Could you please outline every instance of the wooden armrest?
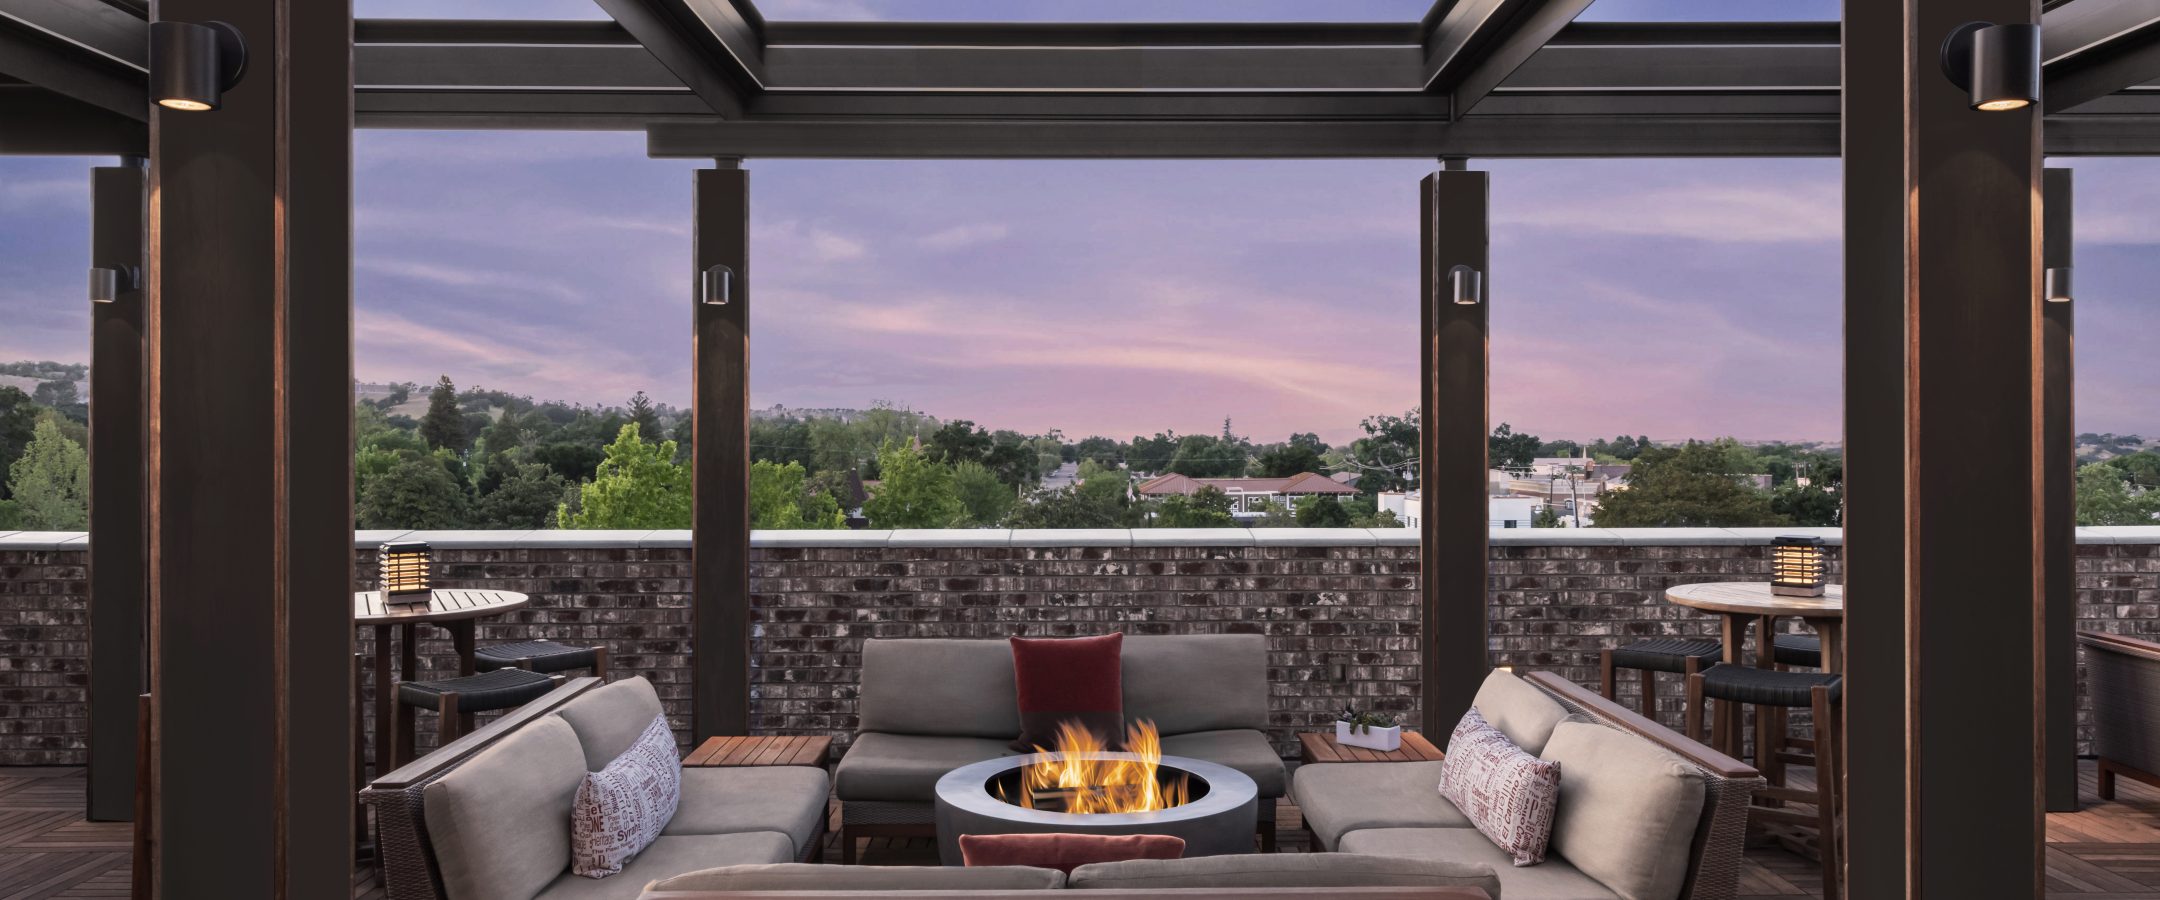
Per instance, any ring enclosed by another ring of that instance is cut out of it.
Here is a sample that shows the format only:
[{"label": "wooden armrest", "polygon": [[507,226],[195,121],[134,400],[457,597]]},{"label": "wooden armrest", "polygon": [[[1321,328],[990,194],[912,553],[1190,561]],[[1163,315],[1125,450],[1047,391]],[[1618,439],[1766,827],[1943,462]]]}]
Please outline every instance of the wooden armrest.
[{"label": "wooden armrest", "polygon": [[[378,778],[367,786],[372,790],[398,790],[426,781],[478,752],[515,729],[551,712],[585,691],[601,685],[601,678],[580,677],[568,680],[544,696],[508,712],[482,727],[446,745]],[[379,690],[396,690],[393,684],[377,686]],[[386,723],[379,723],[377,727],[385,727]]]},{"label": "wooden armrest", "polygon": [[2077,637],[2080,644],[2098,650],[2126,655],[2160,662],[2160,643],[2122,635],[2080,631]]},{"label": "wooden armrest", "polygon": [[1646,739],[1720,777],[1727,779],[1750,779],[1763,777],[1754,767],[1686,737],[1600,695],[1552,672],[1534,672],[1523,677],[1546,691],[1563,697],[1570,703],[1590,711],[1597,717]]}]

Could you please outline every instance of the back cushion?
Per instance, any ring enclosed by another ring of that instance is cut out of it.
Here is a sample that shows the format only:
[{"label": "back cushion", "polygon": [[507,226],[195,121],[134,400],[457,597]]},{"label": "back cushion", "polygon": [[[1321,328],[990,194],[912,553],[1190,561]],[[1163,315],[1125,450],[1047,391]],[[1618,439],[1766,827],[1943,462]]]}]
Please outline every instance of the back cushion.
[{"label": "back cushion", "polygon": [[[1402,858],[1339,853],[1225,854],[1176,860],[1142,860],[1084,865],[1073,871],[1068,886],[1078,889],[1123,889],[1156,891],[1180,888],[1289,888],[1400,887],[1482,887],[1491,897],[1502,898],[1501,885],[1492,868],[1484,863]],[[1321,891],[1311,891],[1309,896],[1325,896]]]},{"label": "back cushion", "polygon": [[1625,900],[1675,900],[1685,884],[1693,838],[1703,812],[1706,788],[1702,773],[1678,757],[1637,736],[1598,724],[1570,721],[1556,726],[1543,756],[1561,767],[1560,797],[1550,849]]},{"label": "back cushion", "polygon": [[424,817],[448,900],[529,900],[564,871],[569,861],[572,803],[586,772],[583,752],[573,728],[559,718],[547,715],[525,725],[423,789]]},{"label": "back cushion", "polygon": [[1494,670],[1486,678],[1473,700],[1473,705],[1485,720],[1530,755],[1540,756],[1556,725],[1569,716],[1568,711],[1547,694],[1506,670]]},{"label": "back cushion", "polygon": [[866,732],[975,737],[1010,740],[1021,733],[1013,658],[1008,642],[1001,640],[916,639],[869,639],[864,642],[858,729]]},{"label": "back cushion", "polygon": [[631,747],[656,717],[665,714],[653,685],[641,677],[632,677],[590,690],[563,705],[557,714],[573,728],[583,747],[584,763],[588,771],[600,771]]},{"label": "back cushion", "polygon": [[1262,634],[1225,635],[1127,636],[1123,648],[1124,710],[1127,721],[1152,720],[1164,735],[1231,729],[1265,729],[1268,721],[1267,645]]}]

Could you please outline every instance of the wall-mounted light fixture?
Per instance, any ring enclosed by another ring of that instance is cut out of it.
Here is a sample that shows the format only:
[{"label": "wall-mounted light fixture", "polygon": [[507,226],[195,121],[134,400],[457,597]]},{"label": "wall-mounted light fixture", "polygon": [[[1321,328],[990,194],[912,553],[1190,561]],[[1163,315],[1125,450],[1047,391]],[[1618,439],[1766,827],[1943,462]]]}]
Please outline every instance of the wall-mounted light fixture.
[{"label": "wall-mounted light fixture", "polygon": [[1969,22],[1952,31],[1941,48],[1941,63],[1946,77],[1954,84],[1969,92],[1971,108],[1983,111],[2005,111],[2021,109],[2039,101],[2041,80],[2041,49],[2040,26],[2032,24],[1998,25],[1986,22]]},{"label": "wall-mounted light fixture", "polygon": [[246,70],[247,52],[239,31],[227,23],[216,21],[201,23],[162,21],[151,24],[151,97],[159,106],[178,111],[208,111],[220,108],[222,93],[234,87]]},{"label": "wall-mounted light fixture", "polygon": [[705,269],[701,279],[701,302],[708,305],[726,305],[731,301],[734,273],[730,267],[720,264],[716,264]]},{"label": "wall-mounted light fixture", "polygon": [[1483,301],[1483,280],[1481,271],[1467,265],[1457,265],[1449,268],[1448,275],[1452,300],[1456,305],[1475,305]]},{"label": "wall-mounted light fixture", "polygon": [[91,301],[97,303],[113,303],[122,291],[140,290],[141,284],[140,269],[132,266],[94,267],[89,270],[89,291]]},{"label": "wall-mounted light fixture", "polygon": [[2043,297],[2047,302],[2064,303],[2072,301],[2072,269],[2068,267],[2051,267],[2044,270],[2043,289]]}]

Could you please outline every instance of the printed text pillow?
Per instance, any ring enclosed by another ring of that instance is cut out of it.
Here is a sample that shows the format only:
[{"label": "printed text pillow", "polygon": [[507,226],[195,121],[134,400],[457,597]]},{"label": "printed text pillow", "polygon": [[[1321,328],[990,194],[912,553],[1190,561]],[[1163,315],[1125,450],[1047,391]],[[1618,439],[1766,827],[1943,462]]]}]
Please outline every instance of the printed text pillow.
[{"label": "printed text pillow", "polygon": [[1441,795],[1453,803],[1480,832],[1511,856],[1516,867],[1542,863],[1550,840],[1558,802],[1561,773],[1559,764],[1527,754],[1494,726],[1490,726],[1474,706],[1455,728],[1446,749],[1439,788]]},{"label": "printed text pillow", "polygon": [[576,875],[601,879],[621,872],[625,864],[654,841],[674,815],[680,798],[680,767],[674,737],[664,716],[657,716],[631,747],[601,770],[589,773],[577,791],[573,809],[571,867]]}]

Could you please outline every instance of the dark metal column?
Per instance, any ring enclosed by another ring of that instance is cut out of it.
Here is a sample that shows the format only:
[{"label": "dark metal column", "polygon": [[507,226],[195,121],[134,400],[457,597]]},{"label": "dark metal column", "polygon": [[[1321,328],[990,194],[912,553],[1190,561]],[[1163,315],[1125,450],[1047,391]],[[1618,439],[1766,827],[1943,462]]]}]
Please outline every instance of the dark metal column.
[{"label": "dark metal column", "polygon": [[145,690],[148,536],[145,472],[148,431],[144,330],[145,298],[140,279],[145,260],[147,175],[141,160],[92,170],[92,267],[115,270],[118,292],[110,302],[92,302],[92,358],[90,396],[91,515],[90,520],[90,720],[87,818],[99,821],[123,821],[133,818],[139,695]]},{"label": "dark metal column", "polygon": [[[2038,4],[2028,0],[1906,0],[1897,4],[1845,4],[1845,69],[1848,277],[1848,596],[1849,882],[1854,897],[2040,896],[2043,868],[2040,790],[2041,460],[2039,261],[2039,109],[1981,113],[1942,72],[1938,54],[1946,36],[1964,22],[2038,23]],[[1899,492],[1905,507],[1893,517],[1888,494]],[[1902,410],[1876,394],[1902,393]]]},{"label": "dark metal column", "polygon": [[[693,658],[692,739],[750,733],[749,592],[749,378],[748,172],[723,160],[720,167],[696,172],[693,293],[695,333],[694,376]],[[707,271],[723,265],[730,274],[724,296],[703,289]]]},{"label": "dark metal column", "polygon": [[[2076,469],[2074,406],[2074,302],[2050,302],[2045,295],[2040,306],[2042,321],[2042,440],[2041,519],[2044,546],[2042,572],[2045,599],[2044,646],[2045,695],[2043,729],[2046,752],[2043,775],[2047,811],[2074,811],[2079,808],[2076,751],[2077,667],[2076,628],[2076,554],[2075,499]],[[2070,272],[2073,264],[2072,169],[2050,167],[2043,172],[2043,269]]]},{"label": "dark metal column", "polygon": [[1429,733],[1446,733],[1467,709],[1490,664],[1488,653],[1488,313],[1483,295],[1473,304],[1456,303],[1451,290],[1450,268],[1467,265],[1488,286],[1488,173],[1450,167],[1421,180],[1421,426],[1420,449],[1422,613],[1421,650],[1423,728]]},{"label": "dark metal column", "polygon": [[244,36],[250,57],[246,75],[213,112],[152,111],[149,304],[151,573],[158,897],[317,898],[349,893],[352,855],[351,496],[350,158],[351,132],[350,8],[346,0],[160,0],[162,20],[229,22]]}]

